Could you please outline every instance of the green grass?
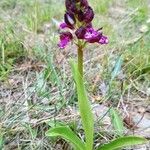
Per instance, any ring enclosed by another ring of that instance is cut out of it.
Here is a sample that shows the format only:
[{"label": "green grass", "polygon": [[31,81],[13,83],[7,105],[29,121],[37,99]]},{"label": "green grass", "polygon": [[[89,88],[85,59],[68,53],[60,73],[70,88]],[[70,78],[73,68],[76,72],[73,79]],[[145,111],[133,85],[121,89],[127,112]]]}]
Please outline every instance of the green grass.
[{"label": "green grass", "polygon": [[[61,144],[65,142],[63,140],[51,139],[45,137],[45,132],[50,126],[46,123],[50,119],[54,126],[58,120],[68,124],[71,122],[76,122],[76,130],[82,138],[83,133],[80,122],[76,121],[75,117],[68,118],[76,112],[77,98],[68,61],[70,57],[76,57],[76,51],[74,47],[62,51],[58,49],[57,44],[59,39],[57,23],[63,20],[63,14],[65,10],[63,1],[47,0],[1,0],[0,3],[0,131],[2,131],[0,135],[0,149],[2,144],[4,149],[10,149],[12,142],[18,141],[13,145],[22,150],[31,149],[55,149],[56,143]],[[103,27],[104,34],[108,35],[110,42],[106,47],[94,45],[94,46],[89,45],[85,53],[86,87],[89,92],[89,97],[99,96],[100,100],[93,103],[98,103],[109,104],[117,106],[121,97],[126,96],[126,93],[130,94],[139,95],[137,88],[140,89],[144,84],[145,88],[149,88],[150,58],[150,24],[148,21],[150,14],[148,3],[146,0],[129,0],[125,3],[120,0],[116,1],[96,0],[90,0],[90,3],[94,9],[95,15],[94,25],[96,28]],[[121,55],[123,60],[121,67],[121,71],[125,77],[121,81],[117,74],[112,82],[111,75],[118,57]],[[103,81],[107,86],[111,82],[111,90],[106,92],[106,95],[101,95],[99,87]],[[108,136],[97,134],[96,140],[113,138],[113,135],[107,132]],[[140,30],[143,25],[146,25],[148,32],[142,32]],[[101,77],[95,84],[94,90],[92,90],[93,84],[97,76]],[[123,81],[123,90],[122,86]]]}]

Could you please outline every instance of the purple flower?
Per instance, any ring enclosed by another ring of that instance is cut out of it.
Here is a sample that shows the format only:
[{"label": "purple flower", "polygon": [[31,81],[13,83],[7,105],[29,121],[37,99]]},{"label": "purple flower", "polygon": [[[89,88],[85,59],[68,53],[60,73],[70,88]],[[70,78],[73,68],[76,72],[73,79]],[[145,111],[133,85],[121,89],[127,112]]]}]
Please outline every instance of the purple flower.
[{"label": "purple flower", "polygon": [[94,30],[93,28],[88,28],[87,27],[86,32],[84,36],[84,39],[90,43],[94,43],[99,41],[99,40],[102,35],[103,34],[99,32]]},{"label": "purple flower", "polygon": [[83,39],[90,43],[95,43],[96,42],[100,44],[107,44],[108,42],[108,40],[106,36],[103,36],[101,32],[95,30],[91,27],[85,27],[87,28],[83,27],[79,27],[81,28],[77,29],[75,33],[78,39]]},{"label": "purple flower", "polygon": [[64,32],[60,34],[60,41],[58,45],[61,49],[64,49],[66,46],[73,38],[72,34],[69,32]]},{"label": "purple flower", "polygon": [[108,44],[108,38],[105,36],[103,36],[102,32],[96,31],[92,28],[87,28],[86,33],[84,37],[87,42],[91,43],[95,43],[96,42],[102,44]]}]

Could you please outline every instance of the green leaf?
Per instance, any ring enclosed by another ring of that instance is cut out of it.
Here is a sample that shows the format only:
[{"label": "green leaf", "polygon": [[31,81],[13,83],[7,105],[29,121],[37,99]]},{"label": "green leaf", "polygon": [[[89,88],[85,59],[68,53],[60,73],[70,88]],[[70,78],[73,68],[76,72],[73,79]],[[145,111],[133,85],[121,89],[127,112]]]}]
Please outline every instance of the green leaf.
[{"label": "green leaf", "polygon": [[61,127],[52,128],[50,129],[46,132],[46,136],[54,137],[56,136],[60,136],[66,140],[68,140],[72,145],[73,143],[74,148],[80,150],[85,150],[85,145],[81,140],[70,128],[65,126],[61,126]]},{"label": "green leaf", "polygon": [[91,106],[88,99],[85,89],[83,80],[79,73],[77,64],[72,61],[71,60],[72,71],[74,79],[76,83],[78,99],[78,104],[81,118],[83,127],[85,132],[86,142],[86,146],[87,150],[92,150],[93,148],[93,140],[94,124],[94,118],[92,113]]},{"label": "green leaf", "polygon": [[114,127],[115,131],[117,134],[117,135],[122,136],[123,136],[124,130],[123,122],[122,119],[119,114],[118,111],[113,108],[112,109],[111,107],[110,112],[111,121]]},{"label": "green leaf", "polygon": [[119,57],[116,62],[113,70],[111,74],[111,81],[114,80],[114,79],[119,73],[121,69],[121,66],[123,62],[123,60],[122,56],[119,56]]},{"label": "green leaf", "polygon": [[121,137],[107,144],[105,144],[97,149],[98,150],[114,150],[125,147],[130,146],[141,144],[143,144],[147,142],[147,140],[145,138],[133,136],[128,136],[126,137]]}]

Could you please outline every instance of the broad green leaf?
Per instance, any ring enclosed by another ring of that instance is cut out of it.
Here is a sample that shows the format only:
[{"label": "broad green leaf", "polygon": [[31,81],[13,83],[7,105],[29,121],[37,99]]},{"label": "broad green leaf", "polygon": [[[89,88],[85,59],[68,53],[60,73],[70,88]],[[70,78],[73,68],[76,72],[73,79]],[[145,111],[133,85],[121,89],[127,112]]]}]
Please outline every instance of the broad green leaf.
[{"label": "broad green leaf", "polygon": [[121,69],[121,66],[123,62],[122,56],[120,56],[117,60],[115,64],[114,68],[111,74],[111,81],[114,80],[114,79],[119,73]]},{"label": "broad green leaf", "polygon": [[111,107],[110,112],[111,121],[114,127],[116,134],[120,136],[123,136],[124,128],[122,119],[119,114],[118,111],[113,108],[112,109]]},{"label": "broad green leaf", "polygon": [[67,124],[64,123],[56,120],[51,120],[47,122],[46,122],[51,128],[62,127],[62,126],[66,126]]},{"label": "broad green leaf", "polygon": [[120,148],[124,148],[124,147],[136,145],[141,144],[143,144],[147,142],[147,140],[141,137],[132,136],[128,136],[126,137],[121,137],[107,144],[105,144],[97,149],[98,150],[115,150]]},{"label": "broad green leaf", "polygon": [[72,70],[73,76],[76,83],[78,99],[78,104],[81,118],[83,127],[84,128],[86,140],[86,144],[87,150],[92,150],[93,148],[93,140],[94,124],[94,120],[91,108],[90,103],[87,96],[84,85],[83,79],[82,79],[78,70],[78,68],[77,64],[72,61],[71,60]]},{"label": "broad green leaf", "polygon": [[80,150],[85,150],[85,145],[81,140],[69,127],[65,126],[61,126],[61,127],[52,128],[50,129],[46,132],[46,136],[55,137],[55,136],[59,136],[65,139],[66,140],[67,140],[73,145],[75,149]]}]

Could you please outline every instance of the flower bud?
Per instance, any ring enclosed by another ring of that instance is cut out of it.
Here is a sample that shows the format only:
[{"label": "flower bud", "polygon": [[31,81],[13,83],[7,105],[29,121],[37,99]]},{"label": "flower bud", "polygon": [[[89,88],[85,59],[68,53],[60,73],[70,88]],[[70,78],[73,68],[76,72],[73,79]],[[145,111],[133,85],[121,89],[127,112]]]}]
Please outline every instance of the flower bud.
[{"label": "flower bud", "polygon": [[73,26],[74,25],[76,21],[74,15],[71,13],[66,12],[64,16],[65,23],[69,26]]},{"label": "flower bud", "polygon": [[85,23],[89,23],[93,20],[94,16],[94,13],[91,7],[90,6],[84,9],[85,10],[80,10],[78,13],[78,19],[80,22],[84,21]]},{"label": "flower bud", "polygon": [[80,3],[81,7],[88,7],[89,5],[87,0],[80,0]]},{"label": "flower bud", "polygon": [[87,23],[90,23],[93,19],[94,18],[94,14],[93,10],[89,5],[84,11],[84,15],[83,13],[84,17],[84,21]]},{"label": "flower bud", "polygon": [[66,0],[65,3],[66,9],[68,12],[75,13],[77,12],[77,9],[75,0]]}]

